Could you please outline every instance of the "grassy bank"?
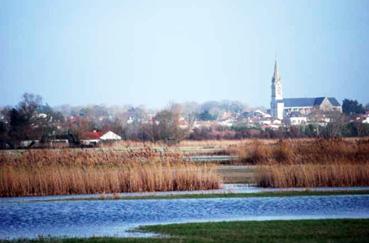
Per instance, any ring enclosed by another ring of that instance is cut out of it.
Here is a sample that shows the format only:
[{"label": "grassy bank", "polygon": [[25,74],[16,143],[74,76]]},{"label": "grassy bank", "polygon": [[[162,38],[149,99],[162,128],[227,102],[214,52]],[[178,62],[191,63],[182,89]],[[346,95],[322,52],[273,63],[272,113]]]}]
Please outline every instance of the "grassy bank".
[{"label": "grassy bank", "polygon": [[108,193],[154,191],[170,191],[216,189],[220,187],[221,182],[213,166],[203,164],[199,165],[183,161],[180,155],[171,153],[158,154],[148,146],[142,150],[133,152],[104,149],[86,149],[41,150],[13,151],[0,151],[0,196],[18,196],[51,195]]},{"label": "grassy bank", "polygon": [[159,233],[170,236],[168,238],[154,239],[149,239],[99,238],[77,239],[43,239],[30,242],[368,242],[369,238],[369,219],[338,219],[336,220],[306,220],[272,221],[247,221],[227,222],[205,223],[176,224],[168,225],[158,225],[141,227],[140,230]]},{"label": "grassy bank", "polygon": [[248,242],[258,241],[289,242],[304,241],[313,242],[328,242],[332,241],[339,242],[347,242],[351,241],[358,242],[367,242],[369,239],[369,220],[302,220],[300,221],[254,221],[248,222],[244,221],[234,222],[204,223],[161,225],[143,227],[144,230],[165,234],[177,237],[186,241],[199,242]]}]

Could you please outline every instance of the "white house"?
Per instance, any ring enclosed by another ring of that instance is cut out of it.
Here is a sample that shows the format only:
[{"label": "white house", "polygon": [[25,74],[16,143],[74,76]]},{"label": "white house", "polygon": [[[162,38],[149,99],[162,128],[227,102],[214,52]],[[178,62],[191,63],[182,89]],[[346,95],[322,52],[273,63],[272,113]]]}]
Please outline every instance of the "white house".
[{"label": "white house", "polygon": [[111,131],[105,132],[107,133],[102,133],[96,130],[91,132],[86,132],[81,135],[81,144],[87,146],[95,146],[101,142],[99,141],[112,141],[121,140],[121,137],[113,132]]},{"label": "white house", "polygon": [[109,140],[121,140],[121,136],[118,135],[111,131],[109,131],[107,132],[100,137],[100,140],[106,141]]},{"label": "white house", "polygon": [[369,124],[369,115],[361,122],[364,123]]},{"label": "white house", "polygon": [[291,116],[293,117],[289,117],[288,120],[289,124],[292,125],[302,125],[307,123],[307,117],[303,116]]},{"label": "white house", "polygon": [[217,122],[218,124],[218,125],[227,127],[231,127],[234,123],[235,122],[234,120],[229,118],[229,119],[222,120]]},{"label": "white house", "polygon": [[255,115],[259,115],[265,118],[271,118],[271,115],[262,111],[259,109],[255,110],[254,113]]}]

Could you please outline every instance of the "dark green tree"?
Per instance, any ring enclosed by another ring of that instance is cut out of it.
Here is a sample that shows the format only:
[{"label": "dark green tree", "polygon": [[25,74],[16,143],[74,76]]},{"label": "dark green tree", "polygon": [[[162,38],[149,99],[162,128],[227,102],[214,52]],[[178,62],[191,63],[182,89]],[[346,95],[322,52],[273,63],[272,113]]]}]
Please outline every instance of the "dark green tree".
[{"label": "dark green tree", "polygon": [[209,110],[206,110],[202,112],[198,115],[198,119],[204,121],[211,121],[216,120],[217,116],[213,114],[210,113]]},{"label": "dark green tree", "polygon": [[344,99],[343,102],[342,107],[343,113],[344,113],[348,115],[361,114],[365,113],[365,109],[362,104],[361,104],[356,100]]}]

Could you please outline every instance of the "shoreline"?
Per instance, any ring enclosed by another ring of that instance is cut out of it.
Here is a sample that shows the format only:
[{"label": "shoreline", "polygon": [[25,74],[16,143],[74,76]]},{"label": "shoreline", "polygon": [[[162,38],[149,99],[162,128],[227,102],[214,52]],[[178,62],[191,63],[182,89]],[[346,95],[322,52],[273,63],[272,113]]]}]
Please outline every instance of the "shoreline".
[{"label": "shoreline", "polygon": [[349,242],[353,241],[358,242],[367,242],[369,239],[369,219],[344,219],[303,219],[299,220],[293,219],[282,220],[250,221],[226,221],[189,223],[163,224],[140,226],[132,231],[135,232],[154,234],[153,237],[103,237],[89,237],[85,238],[77,237],[49,237],[39,236],[39,238],[31,239],[24,238],[0,240],[0,242],[90,242],[156,242],[224,242],[245,242],[246,239],[251,242],[258,241],[268,241],[297,242],[301,241],[318,242]]},{"label": "shoreline", "polygon": [[272,191],[246,192],[218,192],[218,190],[210,191],[206,192],[198,191],[166,192],[141,193],[141,194],[134,193],[130,194],[97,194],[89,195],[91,194],[81,195],[60,195],[19,197],[2,197],[1,200],[6,201],[33,202],[47,202],[70,201],[97,200],[155,200],[160,199],[164,200],[185,199],[200,199],[223,198],[242,198],[265,197],[282,197],[305,196],[312,196],[357,195],[369,195],[369,188],[348,189],[342,188],[343,189],[337,188],[331,190],[328,188],[324,188],[324,190],[317,188],[312,188],[308,189],[304,188],[300,190],[289,190],[285,188],[284,190]]}]

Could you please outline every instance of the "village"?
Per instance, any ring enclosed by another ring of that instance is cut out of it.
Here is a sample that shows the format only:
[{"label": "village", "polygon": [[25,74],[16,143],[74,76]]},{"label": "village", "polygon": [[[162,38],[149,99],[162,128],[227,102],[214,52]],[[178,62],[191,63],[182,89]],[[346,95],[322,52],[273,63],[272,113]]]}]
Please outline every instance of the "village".
[{"label": "village", "polygon": [[0,9],[0,243],[91,243],[110,242],[163,243],[324,242],[369,242],[369,1],[256,0],[189,0],[183,1],[169,0],[72,0],[1,0]]},{"label": "village", "polygon": [[291,98],[284,98],[283,93],[281,76],[276,60],[271,81],[271,101],[269,109],[264,107],[252,108],[240,102],[234,101],[211,101],[200,104],[196,103],[175,103],[162,110],[148,109],[141,107],[126,106],[122,107],[98,105],[81,107],[62,106],[53,108],[42,102],[41,96],[30,94],[24,94],[23,99],[15,108],[7,107],[2,108],[0,119],[0,148],[45,148],[68,147],[92,147],[97,146],[101,143],[110,143],[121,140],[160,141],[168,143],[176,143],[184,139],[196,140],[258,138],[309,137],[341,137],[369,136],[369,105],[363,106],[354,100],[344,99],[342,105],[335,97]]}]

